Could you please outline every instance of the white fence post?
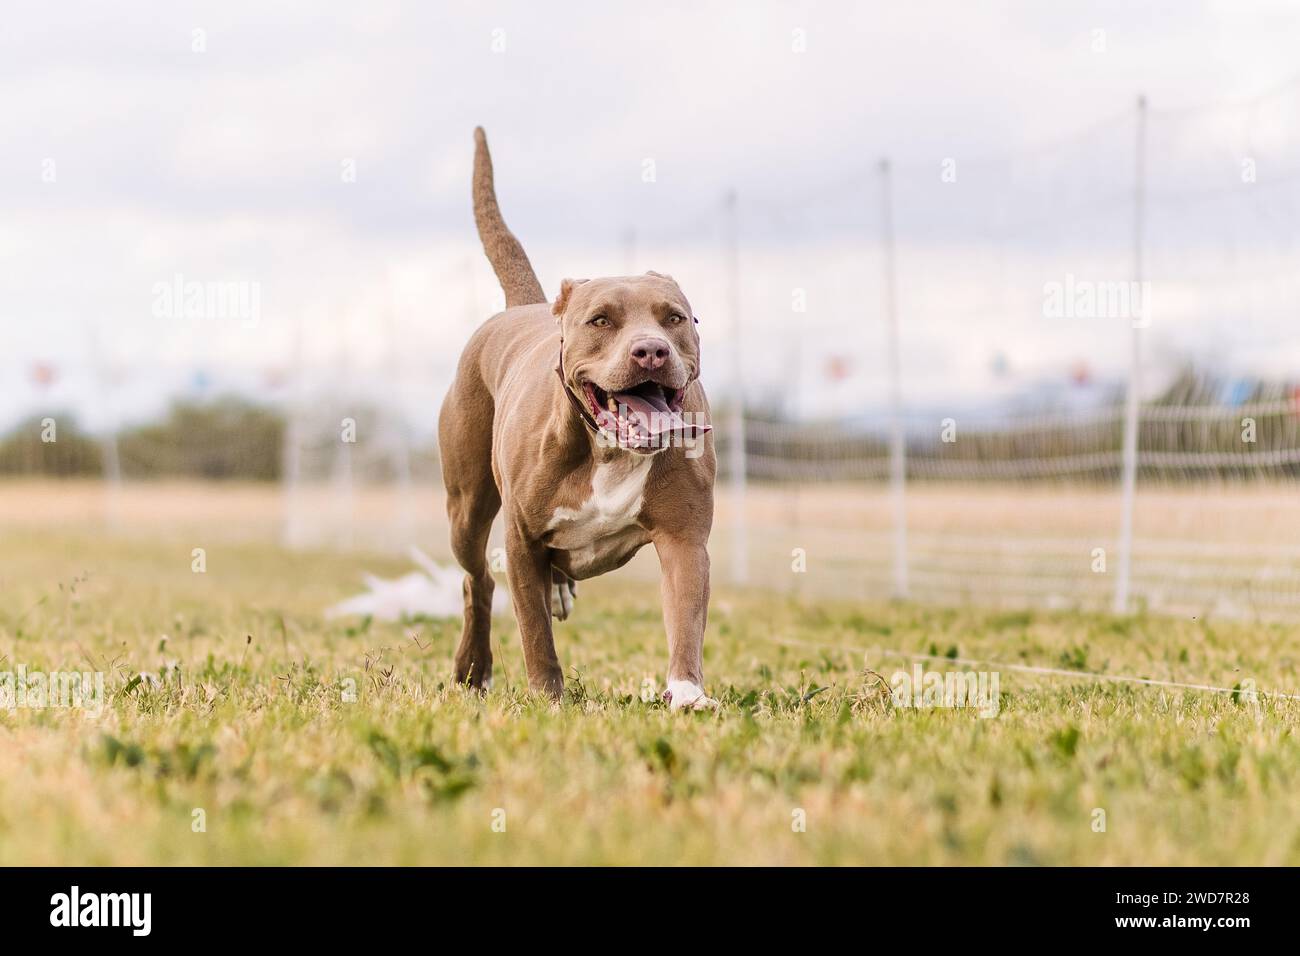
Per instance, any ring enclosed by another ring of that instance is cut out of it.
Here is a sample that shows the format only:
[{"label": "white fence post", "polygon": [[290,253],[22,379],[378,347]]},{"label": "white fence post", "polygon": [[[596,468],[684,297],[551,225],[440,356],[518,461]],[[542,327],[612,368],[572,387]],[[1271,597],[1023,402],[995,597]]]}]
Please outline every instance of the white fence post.
[{"label": "white fence post", "polygon": [[[405,548],[417,542],[414,530],[415,515],[413,497],[410,445],[404,414],[393,414],[387,438],[390,461],[396,473],[397,495],[395,542]],[[389,273],[389,293],[390,303],[385,319],[388,342],[389,383],[399,396],[404,394],[404,377],[401,356],[401,338],[398,328],[398,304]]]},{"label": "white fence post", "polygon": [[733,363],[732,397],[729,430],[729,465],[732,507],[732,577],[735,584],[742,585],[748,582],[748,530],[745,512],[746,474],[747,461],[745,428],[741,323],[738,255],[737,197],[734,190],[727,193],[724,203],[724,260]]},{"label": "white fence post", "polygon": [[[1137,470],[1141,375],[1141,319],[1134,315],[1131,320],[1131,352],[1125,411],[1122,462],[1121,511],[1118,564],[1113,610],[1118,614],[1127,613],[1131,586],[1133,537],[1133,517]],[[1133,280],[1139,288],[1143,278],[1143,255],[1147,107],[1145,97],[1138,97],[1135,161]],[[1148,296],[1141,297],[1144,309],[1149,309]]]},{"label": "white fence post", "polygon": [[118,427],[115,408],[110,406],[113,419],[108,426],[102,442],[103,468],[105,484],[105,523],[111,528],[117,528],[121,522],[121,499],[122,479],[117,431]]},{"label": "white fence post", "polygon": [[281,544],[288,549],[300,548],[303,542],[301,495],[301,471],[303,430],[302,425],[304,382],[302,352],[303,340],[302,317],[298,314],[293,321],[292,352],[290,362],[290,391],[285,407],[286,418],[282,449],[282,511]]},{"label": "white fence post", "polygon": [[113,369],[104,359],[97,325],[91,325],[90,343],[94,373],[102,406],[108,418],[101,444],[102,463],[104,487],[104,522],[110,528],[117,528],[121,522],[121,502],[122,480],[118,437],[119,423],[114,390],[115,386]]},{"label": "white fence post", "polygon": [[890,490],[893,518],[893,575],[892,596],[903,600],[909,594],[908,579],[906,501],[906,455],[901,383],[901,350],[895,291],[896,275],[895,270],[891,175],[889,159],[882,159],[880,165],[882,193],[883,308],[887,325],[888,343],[887,351],[891,412],[890,468]]}]

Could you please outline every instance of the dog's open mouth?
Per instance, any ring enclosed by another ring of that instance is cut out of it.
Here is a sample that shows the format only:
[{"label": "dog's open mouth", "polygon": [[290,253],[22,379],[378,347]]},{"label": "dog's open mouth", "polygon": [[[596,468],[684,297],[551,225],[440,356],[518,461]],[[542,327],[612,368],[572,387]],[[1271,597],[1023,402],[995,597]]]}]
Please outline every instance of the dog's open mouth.
[{"label": "dog's open mouth", "polygon": [[646,381],[624,391],[608,391],[590,382],[584,382],[582,386],[588,407],[600,427],[617,435],[620,443],[630,448],[649,449],[665,447],[673,436],[691,438],[710,430],[711,426],[695,420],[696,416],[683,411],[685,389],[674,389],[652,381]]}]

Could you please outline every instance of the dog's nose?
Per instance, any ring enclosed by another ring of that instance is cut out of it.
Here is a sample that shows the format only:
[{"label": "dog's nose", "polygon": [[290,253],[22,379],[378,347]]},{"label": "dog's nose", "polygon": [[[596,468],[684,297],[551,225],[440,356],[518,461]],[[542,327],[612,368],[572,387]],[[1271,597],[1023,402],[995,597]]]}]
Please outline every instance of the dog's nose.
[{"label": "dog's nose", "polygon": [[659,338],[645,338],[634,342],[631,348],[631,356],[634,362],[644,369],[649,370],[656,370],[663,366],[670,354],[670,346],[666,340]]}]

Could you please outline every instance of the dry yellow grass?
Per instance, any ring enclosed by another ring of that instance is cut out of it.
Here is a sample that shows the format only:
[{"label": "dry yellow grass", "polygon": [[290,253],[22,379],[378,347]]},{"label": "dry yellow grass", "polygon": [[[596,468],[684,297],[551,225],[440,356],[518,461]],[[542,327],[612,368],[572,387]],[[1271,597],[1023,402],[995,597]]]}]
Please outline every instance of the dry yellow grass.
[{"label": "dry yellow grass", "polygon": [[[93,528],[103,525],[114,513],[121,530],[198,529],[272,538],[282,529],[285,496],[278,486],[251,483],[127,482],[115,500],[100,482],[0,480],[0,521],[8,526]],[[908,525],[913,532],[1074,537],[1113,537],[1118,524],[1119,496],[1113,489],[1061,486],[960,485],[915,483],[908,488]],[[1136,532],[1139,537],[1300,547],[1300,494],[1286,486],[1220,485],[1140,490],[1136,512]],[[762,527],[788,526],[882,533],[891,528],[890,502],[882,485],[809,485],[802,488],[751,484],[743,508],[748,521]],[[353,494],[352,518],[357,527],[390,525],[401,511],[397,492],[392,486],[359,486]],[[439,538],[445,530],[442,495],[438,488],[416,485],[410,498],[416,537]],[[303,486],[301,510],[326,529],[345,523],[344,500],[328,486]],[[734,521],[737,513],[726,486],[718,487],[716,524],[724,533]]]},{"label": "dry yellow grass", "polygon": [[[915,597],[932,602],[1103,609],[1110,605],[1119,515],[1119,497],[1113,490],[1082,486],[945,485],[916,483],[908,489],[909,560]],[[1223,485],[1188,488],[1154,487],[1142,489],[1136,511],[1135,606],[1190,616],[1216,615],[1249,619],[1300,618],[1300,496],[1285,486]],[[890,596],[892,509],[881,485],[750,486],[741,512],[725,486],[719,487],[712,549],[718,578],[727,581],[738,517],[743,513],[752,583],[787,592],[837,598]],[[213,541],[285,542],[286,498],[279,487],[258,484],[128,483],[114,496],[97,482],[8,482],[0,482],[0,524],[11,528],[98,529],[198,546]],[[392,486],[359,486],[348,498],[328,486],[306,486],[296,499],[297,546],[402,554],[412,543],[439,560],[450,561],[442,495],[436,487],[416,486],[405,500]],[[658,572],[652,553],[637,556],[625,572],[648,580]],[[1094,548],[1107,550],[1107,571],[1096,574]]]}]

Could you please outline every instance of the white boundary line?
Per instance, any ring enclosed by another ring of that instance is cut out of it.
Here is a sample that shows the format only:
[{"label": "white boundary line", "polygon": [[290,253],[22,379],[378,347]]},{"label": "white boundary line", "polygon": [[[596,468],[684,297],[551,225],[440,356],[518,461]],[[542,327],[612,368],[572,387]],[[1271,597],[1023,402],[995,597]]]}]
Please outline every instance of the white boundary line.
[{"label": "white boundary line", "polygon": [[[1122,683],[1229,694],[1248,693],[1239,689],[1221,687],[1210,685],[1158,680],[1122,675],[1111,675],[1089,672],[1000,662],[986,659],[955,657],[906,652],[885,648],[855,647],[847,645],[802,641],[770,637],[760,637],[760,639],[782,646],[835,650],[866,653],[872,651],[902,659],[947,662],[971,666],[982,664],[1009,671],[1039,675],[1089,679],[1106,682]],[[1258,696],[1287,700],[1300,700],[1300,694],[1289,694],[1277,692],[1255,691]]]}]

